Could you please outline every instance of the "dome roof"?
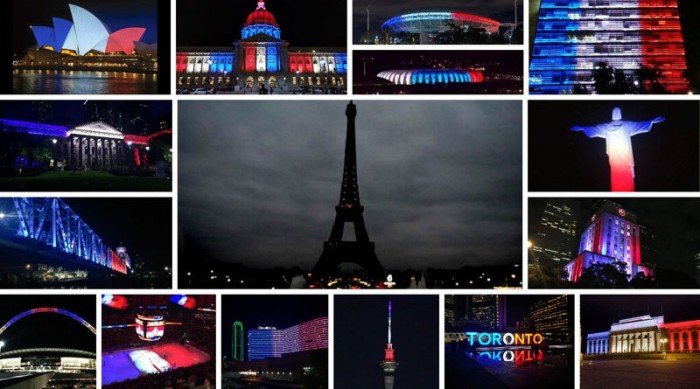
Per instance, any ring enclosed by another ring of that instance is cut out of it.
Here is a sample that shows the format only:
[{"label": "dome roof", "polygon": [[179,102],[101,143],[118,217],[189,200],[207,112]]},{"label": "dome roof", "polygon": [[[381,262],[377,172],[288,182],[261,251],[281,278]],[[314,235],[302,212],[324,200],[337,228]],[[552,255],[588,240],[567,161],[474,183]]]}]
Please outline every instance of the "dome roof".
[{"label": "dome roof", "polygon": [[258,3],[257,9],[248,16],[244,25],[244,27],[246,26],[258,24],[267,24],[272,25],[278,27],[277,23],[274,16],[268,11],[265,8],[264,0],[260,0]]}]

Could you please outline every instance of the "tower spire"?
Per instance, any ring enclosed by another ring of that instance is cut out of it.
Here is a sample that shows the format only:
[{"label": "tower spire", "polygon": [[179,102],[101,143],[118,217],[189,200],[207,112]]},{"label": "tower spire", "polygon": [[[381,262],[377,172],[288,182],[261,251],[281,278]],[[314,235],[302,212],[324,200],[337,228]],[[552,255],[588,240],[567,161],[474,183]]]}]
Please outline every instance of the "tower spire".
[{"label": "tower spire", "polygon": [[[375,253],[374,243],[370,241],[365,225],[363,215],[364,208],[360,201],[357,173],[355,120],[357,113],[357,107],[350,100],[345,111],[347,122],[344,163],[339,202],[335,207],[336,215],[330,236],[324,243],[324,249],[313,271],[316,277],[334,275],[339,274],[339,265],[345,263],[353,263],[361,266],[369,273],[371,277],[377,279],[382,277],[384,271]],[[355,231],[355,241],[343,241],[343,234],[346,223],[352,223]]]}]

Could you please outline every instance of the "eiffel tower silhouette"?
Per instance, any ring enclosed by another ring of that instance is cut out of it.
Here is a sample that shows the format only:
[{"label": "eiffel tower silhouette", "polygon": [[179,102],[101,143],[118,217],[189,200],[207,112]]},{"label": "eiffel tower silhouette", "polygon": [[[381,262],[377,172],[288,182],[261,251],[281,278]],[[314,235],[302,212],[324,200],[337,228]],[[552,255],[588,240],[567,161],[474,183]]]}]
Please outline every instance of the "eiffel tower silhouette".
[{"label": "eiffel tower silhouette", "polygon": [[[351,101],[346,107],[347,125],[347,130],[345,150],[344,168],[339,203],[335,206],[336,216],[330,236],[323,246],[323,251],[313,270],[314,276],[319,277],[334,275],[339,273],[339,266],[344,263],[353,263],[362,267],[373,277],[382,278],[384,270],[376,255],[374,242],[370,241],[365,225],[363,215],[364,208],[360,201],[357,176],[355,130],[356,107]],[[343,235],[345,223],[353,223],[356,241],[343,241]]]}]

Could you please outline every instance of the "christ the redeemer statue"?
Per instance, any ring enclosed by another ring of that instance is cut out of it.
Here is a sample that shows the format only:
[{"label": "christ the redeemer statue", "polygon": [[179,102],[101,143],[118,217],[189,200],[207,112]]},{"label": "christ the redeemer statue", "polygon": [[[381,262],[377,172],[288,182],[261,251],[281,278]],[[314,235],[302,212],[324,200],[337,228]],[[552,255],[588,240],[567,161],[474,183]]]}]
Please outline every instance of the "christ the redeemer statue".
[{"label": "christ the redeemer statue", "polygon": [[634,160],[631,139],[632,136],[643,133],[649,132],[654,124],[664,121],[665,117],[658,117],[652,120],[639,122],[629,121],[623,121],[620,107],[615,107],[612,112],[612,121],[607,123],[603,123],[588,127],[575,126],[570,129],[574,131],[583,131],[585,135],[591,138],[598,137],[606,139],[606,151],[608,156],[611,172],[611,191],[635,191],[635,186],[634,179],[635,175],[634,170]]}]

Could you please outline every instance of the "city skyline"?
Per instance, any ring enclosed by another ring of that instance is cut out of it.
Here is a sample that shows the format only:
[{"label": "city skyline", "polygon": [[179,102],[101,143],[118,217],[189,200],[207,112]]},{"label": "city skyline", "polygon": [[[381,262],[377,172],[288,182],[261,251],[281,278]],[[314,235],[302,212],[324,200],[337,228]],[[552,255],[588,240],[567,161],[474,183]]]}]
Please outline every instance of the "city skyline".
[{"label": "city skyline", "polygon": [[[371,106],[362,100],[357,105],[357,168],[368,233],[376,244],[377,255],[385,269],[461,268],[465,266],[520,264],[520,198],[512,195],[520,192],[520,104],[508,102],[374,102]],[[344,102],[302,103],[188,102],[180,106],[181,146],[182,166],[180,173],[181,264],[193,260],[210,259],[257,268],[292,267],[311,268],[320,255],[334,217],[342,171],[346,123]],[[210,180],[199,173],[208,171],[218,180]],[[304,137],[290,136],[294,131],[303,131]],[[428,137],[429,131],[439,131],[440,136]],[[203,198],[201,190],[216,195]],[[304,174],[301,180],[290,169]],[[199,115],[206,105],[208,116]],[[260,116],[258,121],[243,120]],[[230,123],[237,123],[230,132]]]}]

